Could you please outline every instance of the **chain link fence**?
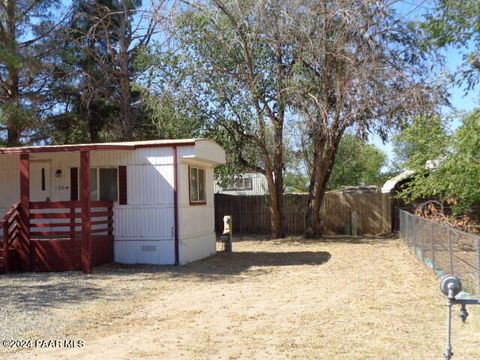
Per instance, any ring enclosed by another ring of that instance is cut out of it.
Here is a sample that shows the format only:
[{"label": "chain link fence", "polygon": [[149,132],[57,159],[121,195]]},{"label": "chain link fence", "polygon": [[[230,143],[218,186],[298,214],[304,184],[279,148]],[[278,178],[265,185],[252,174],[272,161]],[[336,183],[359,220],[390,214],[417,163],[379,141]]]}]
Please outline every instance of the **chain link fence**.
[{"label": "chain link fence", "polygon": [[403,210],[399,209],[397,214],[400,236],[422,261],[430,267],[441,276],[445,274],[451,274],[460,278],[464,286],[464,290],[472,294],[480,294],[480,236],[458,230],[446,225],[422,218]]}]

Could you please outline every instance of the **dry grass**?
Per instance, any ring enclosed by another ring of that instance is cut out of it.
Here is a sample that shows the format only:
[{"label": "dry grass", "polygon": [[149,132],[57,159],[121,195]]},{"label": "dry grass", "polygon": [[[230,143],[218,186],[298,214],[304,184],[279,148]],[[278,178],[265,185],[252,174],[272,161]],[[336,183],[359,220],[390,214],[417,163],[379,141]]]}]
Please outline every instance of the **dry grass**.
[{"label": "dry grass", "polygon": [[[12,359],[88,359],[92,358],[113,359],[205,358],[224,359],[314,358],[319,359],[441,359],[444,343],[445,301],[438,291],[438,279],[411,254],[403,243],[397,240],[363,240],[307,241],[292,238],[280,241],[245,240],[234,243],[234,254],[223,254],[181,268],[148,266],[136,267],[109,266],[96,269],[95,274],[87,278],[79,274],[41,275],[31,280],[26,277],[8,278],[10,286],[27,281],[32,287],[47,282],[62,284],[73,277],[78,285],[90,289],[90,296],[84,297],[79,291],[77,301],[55,302],[40,310],[61,321],[63,326],[49,330],[48,337],[83,339],[87,345],[80,349],[40,349],[8,353]],[[471,310],[470,320],[464,325],[456,318],[454,322],[454,351],[456,359],[480,359],[480,311]],[[40,338],[48,336],[42,331],[16,334]]]}]

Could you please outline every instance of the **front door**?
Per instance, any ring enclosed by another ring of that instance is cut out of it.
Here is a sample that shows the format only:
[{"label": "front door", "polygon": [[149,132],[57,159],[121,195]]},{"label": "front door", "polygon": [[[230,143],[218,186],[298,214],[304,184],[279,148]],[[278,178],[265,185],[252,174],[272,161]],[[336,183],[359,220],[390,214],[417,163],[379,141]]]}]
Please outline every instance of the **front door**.
[{"label": "front door", "polygon": [[43,201],[50,201],[51,197],[51,165],[49,161],[30,161],[30,201],[34,202]]}]

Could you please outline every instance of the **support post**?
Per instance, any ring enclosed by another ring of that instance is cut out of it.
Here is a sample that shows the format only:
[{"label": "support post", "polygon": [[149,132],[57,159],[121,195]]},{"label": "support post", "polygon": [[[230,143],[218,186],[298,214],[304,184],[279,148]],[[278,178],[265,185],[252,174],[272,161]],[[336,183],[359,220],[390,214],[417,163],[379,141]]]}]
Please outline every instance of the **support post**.
[{"label": "support post", "polygon": [[478,290],[480,294],[480,238],[477,237],[477,270],[478,286]]},{"label": "support post", "polygon": [[[173,145],[173,190],[174,212],[174,253],[175,265],[180,265],[179,242],[179,225],[178,202],[178,162],[177,147]],[[189,176],[189,174],[186,175]]]},{"label": "support post", "polygon": [[24,154],[20,154],[20,192],[21,214],[21,222],[22,244],[19,253],[22,259],[22,265],[26,266],[30,272],[33,270],[33,252],[32,243],[30,237],[30,197],[29,184],[30,186],[29,177],[30,173],[29,168],[29,153]]},{"label": "support post", "polygon": [[82,231],[81,260],[81,265],[82,271],[86,274],[91,274],[92,247],[91,236],[90,189],[90,151],[80,151],[80,193],[81,209]]}]

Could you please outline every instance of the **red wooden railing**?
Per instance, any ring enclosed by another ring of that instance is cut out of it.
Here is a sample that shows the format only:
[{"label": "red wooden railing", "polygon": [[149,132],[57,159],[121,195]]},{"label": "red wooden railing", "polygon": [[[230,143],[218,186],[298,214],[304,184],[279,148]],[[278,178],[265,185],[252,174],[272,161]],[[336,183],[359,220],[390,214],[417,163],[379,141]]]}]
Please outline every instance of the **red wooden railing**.
[{"label": "red wooden railing", "polygon": [[[82,216],[81,211],[82,203],[79,201],[61,201],[57,202],[30,202],[30,235],[32,239],[35,238],[39,239],[43,238],[47,239],[68,238],[72,240],[81,236],[81,220]],[[102,234],[111,236],[113,232],[113,202],[107,201],[91,201],[91,210],[90,214],[92,227],[91,234]]]},{"label": "red wooden railing", "polygon": [[21,206],[18,202],[9,208],[3,218],[0,222],[0,228],[3,228],[3,248],[2,250],[3,254],[4,268],[5,272],[9,272],[11,267],[10,260],[10,249],[15,241],[19,241],[22,237],[21,214]]},{"label": "red wooden railing", "polygon": [[[82,203],[78,201],[66,201],[64,202],[29,202],[30,211],[23,211],[22,204],[16,204],[9,208],[0,224],[0,230],[3,229],[3,245],[0,249],[0,259],[3,254],[3,267],[6,272],[12,271],[14,265],[20,270],[41,271],[56,271],[77,270],[81,269],[81,257],[86,256],[89,266],[93,266],[113,262],[113,202],[105,201],[91,201],[89,218],[90,240],[85,244],[85,235],[82,231]],[[82,247],[86,244],[87,253]],[[15,259],[11,256],[15,255]]]}]

